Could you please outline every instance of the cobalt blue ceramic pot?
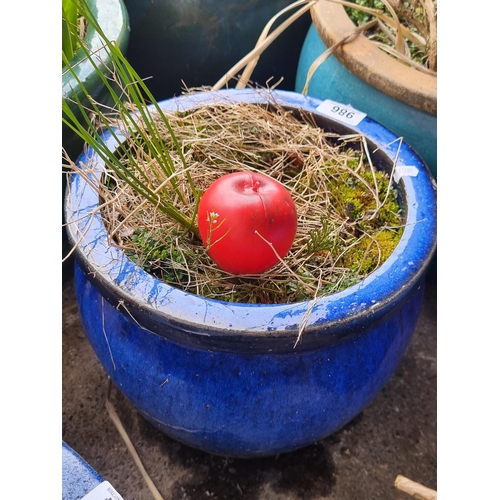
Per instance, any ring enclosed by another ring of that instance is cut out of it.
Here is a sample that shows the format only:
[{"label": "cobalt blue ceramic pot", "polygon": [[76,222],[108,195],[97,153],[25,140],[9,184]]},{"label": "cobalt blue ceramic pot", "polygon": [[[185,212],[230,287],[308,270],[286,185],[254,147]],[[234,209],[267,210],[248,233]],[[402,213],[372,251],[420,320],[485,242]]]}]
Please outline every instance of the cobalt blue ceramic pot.
[{"label": "cobalt blue ceramic pot", "polygon": [[[251,305],[206,299],[166,285],[137,266],[118,249],[110,245],[98,209],[99,201],[94,190],[77,173],[72,176],[66,198],[66,210],[70,239],[76,245],[75,264],[75,287],[83,325],[90,342],[110,378],[146,419],[170,436],[193,447],[215,454],[236,457],[258,457],[286,452],[308,445],[333,433],[354,418],[374,397],[386,382],[400,361],[413,333],[420,311],[424,290],[425,274],[436,245],[436,184],[426,166],[407,144],[395,142],[396,137],[380,124],[352,110],[362,120],[357,124],[347,124],[327,101],[288,91],[261,92],[235,89],[211,93],[202,93],[164,101],[159,104],[167,110],[185,109],[222,98],[236,102],[265,103],[272,99],[289,109],[311,112],[319,126],[340,133],[361,133],[365,135],[377,166],[391,169],[397,157],[396,179],[406,223],[402,239],[386,262],[362,282],[339,293],[321,298],[315,303],[300,342],[296,344],[300,322],[312,302],[269,305]],[[105,134],[103,138],[111,148],[117,145]]]},{"label": "cobalt blue ceramic pot", "polygon": [[[148,86],[157,100],[165,99],[181,94],[185,85],[189,87],[212,86],[243,57],[253,49],[263,29],[271,18],[294,1],[292,0],[207,0],[192,2],[173,0],[124,0],[130,17],[131,33],[127,56],[131,64],[143,78],[148,78]],[[264,87],[270,78],[273,86],[280,78],[284,78],[279,88],[294,90],[296,71],[301,49],[312,18],[308,13],[297,20],[278,37],[263,53],[250,79]],[[274,25],[273,29],[290,16],[290,12],[282,15]],[[236,82],[232,81],[228,85],[233,88]]]},{"label": "cobalt blue ceramic pot", "polygon": [[[329,99],[353,106],[378,121],[412,146],[428,166],[435,178],[437,178],[437,75],[426,74],[399,62],[378,48],[364,36],[360,35],[339,48],[320,65],[311,78],[306,94],[323,99]],[[302,48],[297,71],[295,88],[296,92],[303,92],[310,66],[318,56],[351,33],[355,26],[348,16],[342,5],[326,0],[321,0],[311,8],[312,24],[309,29]]]}]

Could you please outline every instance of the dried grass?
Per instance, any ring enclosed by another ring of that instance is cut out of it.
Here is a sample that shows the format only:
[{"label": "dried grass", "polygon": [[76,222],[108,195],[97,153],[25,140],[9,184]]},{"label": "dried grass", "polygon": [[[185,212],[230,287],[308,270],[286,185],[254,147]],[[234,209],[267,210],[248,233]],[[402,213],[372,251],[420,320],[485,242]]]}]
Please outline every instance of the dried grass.
[{"label": "dried grass", "polygon": [[[280,108],[271,111],[263,107],[245,103],[226,105],[222,104],[214,106],[201,106],[187,113],[166,115],[183,150],[192,181],[200,194],[220,175],[238,170],[256,170],[277,179],[289,189],[295,201],[298,215],[298,227],[294,244],[285,258],[270,270],[258,276],[235,276],[221,271],[209,258],[199,240],[135,193],[110,172],[106,173],[101,190],[102,210],[112,243],[124,249],[131,258],[148,271],[173,285],[196,294],[228,301],[255,303],[284,303],[310,299],[326,293],[336,292],[359,281],[383,263],[398,242],[401,231],[401,218],[389,180],[375,171],[361,136],[340,137],[317,127],[307,115],[301,121],[291,113]],[[172,196],[171,178],[162,178],[145,147],[135,147],[135,156],[141,159],[141,171],[149,172],[148,183],[162,196]],[[196,199],[183,173],[180,169],[177,179],[182,199],[174,200],[188,215],[196,212]],[[364,200],[346,201],[349,188]],[[165,128],[162,138],[170,150],[171,136]],[[183,163],[173,155],[176,166],[181,169]],[[364,208],[359,211],[360,202]]]}]

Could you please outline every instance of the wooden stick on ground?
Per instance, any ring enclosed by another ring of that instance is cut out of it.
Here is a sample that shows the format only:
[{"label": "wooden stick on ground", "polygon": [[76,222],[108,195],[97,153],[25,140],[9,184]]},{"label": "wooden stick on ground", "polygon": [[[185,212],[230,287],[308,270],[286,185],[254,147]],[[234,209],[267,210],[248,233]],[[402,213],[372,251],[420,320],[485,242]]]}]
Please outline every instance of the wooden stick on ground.
[{"label": "wooden stick on ground", "polygon": [[108,385],[105,406],[113,423],[117,429],[134,461],[143,477],[155,500],[164,500],[146,470],[138,454],[122,424],[120,419],[113,405],[110,400],[110,396],[112,385],[111,379],[108,379]]},{"label": "wooden stick on ground", "polygon": [[437,492],[411,480],[399,474],[396,479],[394,484],[396,488],[419,500],[437,500]]}]

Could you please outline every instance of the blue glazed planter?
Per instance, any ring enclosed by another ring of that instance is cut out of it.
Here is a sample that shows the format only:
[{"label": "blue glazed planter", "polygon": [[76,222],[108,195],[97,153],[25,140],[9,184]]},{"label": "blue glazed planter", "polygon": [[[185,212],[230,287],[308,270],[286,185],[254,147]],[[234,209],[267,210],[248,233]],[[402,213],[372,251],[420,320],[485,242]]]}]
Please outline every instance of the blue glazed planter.
[{"label": "blue glazed planter", "polygon": [[[421,157],[437,179],[437,88],[435,76],[425,74],[398,62],[375,46],[365,36],[360,36],[338,49],[322,63],[311,78],[307,94],[322,99],[329,99],[350,105],[368,114],[410,144]],[[351,32],[355,26],[348,17],[342,5],[322,0],[311,9],[313,23],[310,27],[302,48],[297,71],[295,89],[298,93],[303,91],[309,69],[317,57]]]},{"label": "blue glazed planter", "polygon": [[[300,343],[295,346],[301,320],[311,302],[271,305],[236,304],[207,299],[184,292],[159,281],[139,268],[118,249],[108,245],[107,234],[97,210],[98,200],[94,190],[76,174],[72,176],[66,200],[70,240],[77,245],[75,263],[75,286],[84,329],[99,359],[112,380],[145,417],[168,435],[191,446],[216,454],[237,457],[259,457],[286,452],[305,446],[338,430],[360,412],[380,390],[399,362],[409,342],[419,315],[424,290],[425,274],[436,245],[436,184],[425,165],[404,142],[398,156],[398,167],[414,167],[413,174],[400,177],[398,188],[407,223],[400,243],[384,265],[360,283],[342,292],[321,298],[314,305]],[[341,133],[356,132],[365,134],[372,150],[380,148],[372,157],[383,168],[391,168],[399,150],[391,132],[366,116],[357,126],[347,126],[316,111],[322,101],[293,92],[273,91],[272,97],[289,109],[311,111],[320,126]],[[219,98],[257,103],[269,102],[269,94],[246,89],[197,94],[159,103],[165,110],[186,109]],[[106,134],[103,139],[115,147]]]}]

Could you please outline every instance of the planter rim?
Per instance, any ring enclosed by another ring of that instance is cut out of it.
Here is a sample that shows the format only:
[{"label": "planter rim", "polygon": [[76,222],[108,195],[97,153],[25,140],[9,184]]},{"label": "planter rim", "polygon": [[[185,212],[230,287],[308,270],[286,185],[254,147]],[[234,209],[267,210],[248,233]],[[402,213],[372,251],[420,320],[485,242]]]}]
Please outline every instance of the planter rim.
[{"label": "planter rim", "polygon": [[[71,175],[65,202],[68,236],[71,243],[76,246],[75,255],[78,264],[85,269],[88,278],[112,304],[128,312],[133,319],[146,329],[179,342],[216,350],[244,350],[248,352],[290,352],[317,348],[321,345],[341,342],[353,335],[361,334],[366,328],[367,317],[372,323],[380,322],[423,278],[436,246],[436,184],[426,166],[410,147],[381,125],[366,116],[355,128],[334,120],[340,128],[345,127],[346,133],[355,132],[363,134],[377,147],[385,148],[390,159],[397,162],[397,167],[413,167],[417,175],[403,175],[399,181],[403,188],[407,206],[407,221],[401,240],[393,253],[382,266],[361,282],[341,292],[312,301],[270,305],[232,303],[201,297],[170,286],[147,273],[129,259],[123,252],[108,244],[107,233],[98,210],[98,199],[94,188],[76,174]],[[320,121],[323,116],[315,110],[323,100],[290,91],[256,91],[252,89],[230,89],[214,92],[202,92],[161,101],[159,106],[166,111],[185,110],[201,104],[242,101],[261,104],[276,102],[290,109],[313,112]],[[309,316],[300,343],[296,343],[301,321],[307,312]],[[102,136],[110,148],[118,146],[116,141],[107,133]],[[91,156],[94,151],[90,150],[80,156],[79,162]],[[96,159],[96,163],[102,168],[102,160]],[[326,331],[336,326],[335,333]]]},{"label": "planter rim", "polygon": [[[110,41],[115,41],[120,46],[122,51],[125,52],[128,44],[128,39],[130,30],[128,13],[123,0],[86,0],[88,6],[94,15],[102,30]],[[90,52],[94,53],[92,59],[100,68],[104,69],[110,62],[108,56],[103,48],[103,42],[93,26],[89,25],[84,40]],[[70,63],[81,81],[85,81],[96,71],[91,61],[87,59],[82,48],[78,48]],[[62,69],[62,95],[63,99],[70,95],[74,91],[80,91],[76,81],[66,65]]]},{"label": "planter rim", "polygon": [[[427,74],[398,61],[380,49],[362,34],[335,50],[335,56],[347,69],[367,83],[388,95],[409,105],[434,115],[437,115],[437,75]],[[311,9],[311,16],[315,27],[324,44],[329,48],[334,45],[353,32],[356,26],[347,14],[343,5],[327,0],[319,0]]]}]

